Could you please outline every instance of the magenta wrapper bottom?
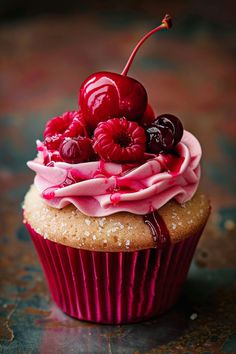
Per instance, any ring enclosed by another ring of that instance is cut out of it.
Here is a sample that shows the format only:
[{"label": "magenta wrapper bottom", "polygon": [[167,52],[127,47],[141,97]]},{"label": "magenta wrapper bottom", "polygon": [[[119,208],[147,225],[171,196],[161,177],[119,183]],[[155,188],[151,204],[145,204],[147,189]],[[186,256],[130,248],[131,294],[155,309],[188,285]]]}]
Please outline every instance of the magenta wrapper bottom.
[{"label": "magenta wrapper bottom", "polygon": [[62,245],[43,238],[30,225],[26,224],[42,264],[52,297],[56,304],[67,314],[81,320],[103,323],[116,324],[138,322],[158,315],[166,311],[176,303],[187,275],[192,258],[201,233],[200,232],[179,243],[171,244],[163,249],[149,249],[130,252],[103,252],[82,250]]}]

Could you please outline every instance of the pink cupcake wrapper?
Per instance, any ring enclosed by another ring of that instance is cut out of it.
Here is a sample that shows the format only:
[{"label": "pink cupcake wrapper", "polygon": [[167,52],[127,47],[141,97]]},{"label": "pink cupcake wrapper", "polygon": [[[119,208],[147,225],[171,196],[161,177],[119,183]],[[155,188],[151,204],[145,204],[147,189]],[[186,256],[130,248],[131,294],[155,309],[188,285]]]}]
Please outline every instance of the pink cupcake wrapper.
[{"label": "pink cupcake wrapper", "polygon": [[26,225],[33,241],[43,267],[52,297],[56,304],[66,313],[78,319],[102,323],[115,324],[137,322],[161,314],[174,305],[177,301],[188,272],[194,252],[202,231],[180,242],[168,246],[162,249],[151,249],[129,252],[103,252],[82,250],[59,244],[44,238],[39,234],[27,223]]}]

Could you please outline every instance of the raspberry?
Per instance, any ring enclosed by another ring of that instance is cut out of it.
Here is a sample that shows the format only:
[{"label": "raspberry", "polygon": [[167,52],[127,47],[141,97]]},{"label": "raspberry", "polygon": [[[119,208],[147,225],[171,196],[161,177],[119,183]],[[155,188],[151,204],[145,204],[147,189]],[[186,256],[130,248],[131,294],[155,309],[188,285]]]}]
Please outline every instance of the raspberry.
[{"label": "raspberry", "polygon": [[114,118],[109,120],[105,122],[100,122],[95,130],[94,135],[94,141],[93,148],[103,160],[107,161],[120,162],[136,162],[142,159],[144,155],[145,149],[145,145],[146,139],[144,129],[137,124],[136,122],[130,121],[123,117],[124,118]]},{"label": "raspberry", "polygon": [[85,137],[79,137],[75,139],[66,138],[62,143],[60,147],[59,152],[61,157],[65,162],[73,164],[77,163],[91,161],[89,160],[93,159],[94,153],[92,147],[92,143],[90,139]]},{"label": "raspberry", "polygon": [[48,136],[45,138],[44,143],[48,150],[52,150],[50,151],[56,150],[58,149],[62,141],[62,134],[55,134],[57,135]]},{"label": "raspberry", "polygon": [[84,123],[82,119],[82,115],[75,115],[71,123],[67,129],[65,131],[64,136],[67,137],[72,137],[84,136],[86,135],[84,127]]},{"label": "raspberry", "polygon": [[85,136],[86,132],[84,127],[84,123],[81,112],[74,111],[70,112],[66,112],[61,116],[53,118],[47,122],[44,133],[44,138],[45,138],[44,142],[48,150],[57,150],[65,137],[70,137],[72,138],[80,136]]}]

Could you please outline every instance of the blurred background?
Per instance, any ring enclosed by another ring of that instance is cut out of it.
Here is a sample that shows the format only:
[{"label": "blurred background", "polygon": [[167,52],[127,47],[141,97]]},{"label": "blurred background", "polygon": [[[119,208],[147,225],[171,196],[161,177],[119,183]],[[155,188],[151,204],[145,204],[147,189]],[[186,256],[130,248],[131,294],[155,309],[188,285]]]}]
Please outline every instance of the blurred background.
[{"label": "blurred background", "polygon": [[[45,122],[50,118],[65,111],[77,109],[77,93],[82,82],[92,72],[106,70],[120,73],[135,45],[142,35],[159,24],[166,12],[173,16],[173,29],[155,35],[144,44],[136,57],[129,74],[142,82],[148,92],[149,100],[157,115],[170,112],[181,118],[186,129],[194,133],[200,141],[203,149],[201,187],[209,196],[212,202],[212,216],[196,253],[195,262],[199,269],[216,270],[226,279],[230,279],[232,269],[236,268],[236,159],[236,77],[235,56],[236,52],[235,21],[236,4],[234,0],[216,1],[211,0],[167,1],[135,0],[103,1],[30,1],[2,0],[0,4],[0,168],[1,198],[0,209],[2,234],[0,239],[3,267],[1,282],[4,301],[11,307],[13,294],[22,292],[31,290],[30,302],[35,295],[35,288],[30,288],[33,273],[24,265],[35,267],[40,284],[39,288],[41,303],[47,291],[30,242],[21,223],[21,203],[25,193],[33,180],[33,173],[26,168],[26,161],[35,157],[35,140],[42,137]],[[227,316],[227,336],[235,331],[235,308],[227,309],[234,317]],[[11,334],[3,325],[3,344],[11,340]],[[227,300],[233,306],[236,292],[234,287],[233,297]],[[223,343],[222,331],[216,333]],[[8,313],[3,311],[3,324]],[[43,306],[48,307],[48,300]]]}]

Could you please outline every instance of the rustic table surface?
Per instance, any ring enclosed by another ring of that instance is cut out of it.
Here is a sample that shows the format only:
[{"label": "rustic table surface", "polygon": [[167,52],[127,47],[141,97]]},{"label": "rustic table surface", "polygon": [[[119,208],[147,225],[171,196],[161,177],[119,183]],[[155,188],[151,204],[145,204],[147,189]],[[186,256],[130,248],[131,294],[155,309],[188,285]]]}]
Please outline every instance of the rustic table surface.
[{"label": "rustic table surface", "polygon": [[158,113],[171,112],[181,117],[187,130],[192,131],[200,140],[203,150],[201,188],[211,197],[212,211],[210,220],[196,252],[183,294],[177,306],[166,314],[149,322],[132,325],[114,326],[100,325],[78,321],[65,315],[53,304],[34,249],[25,228],[22,224],[21,205],[24,195],[33,180],[33,175],[26,167],[26,161],[35,157],[35,139],[42,137],[43,128],[47,119],[68,110],[77,109],[77,94],[80,84],[91,72],[104,70],[120,72],[131,49],[142,34],[157,24],[151,16],[145,20],[131,14],[104,15],[45,16],[1,25],[0,37],[1,49],[0,60],[1,99],[0,160],[1,164],[0,179],[1,186],[0,289],[0,353],[157,353],[236,353],[236,174],[235,65],[233,54],[235,50],[235,38],[227,26],[227,20],[221,25],[213,21],[199,20],[194,16],[178,14],[176,25],[170,32],[158,34],[147,42],[136,59],[131,74],[141,81],[147,89],[150,101]]}]

